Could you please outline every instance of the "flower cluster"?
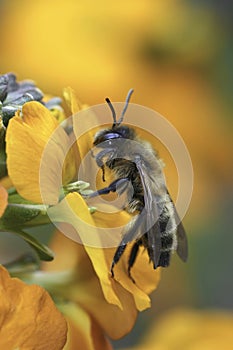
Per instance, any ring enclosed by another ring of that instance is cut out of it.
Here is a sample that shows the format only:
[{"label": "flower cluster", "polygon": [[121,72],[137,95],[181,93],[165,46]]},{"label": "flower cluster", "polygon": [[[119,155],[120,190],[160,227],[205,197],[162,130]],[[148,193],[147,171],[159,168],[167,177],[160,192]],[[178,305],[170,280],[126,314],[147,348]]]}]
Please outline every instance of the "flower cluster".
[{"label": "flower cluster", "polygon": [[[0,113],[2,125],[1,140],[1,165],[5,168],[1,170],[0,193],[0,230],[16,234],[29,244],[30,252],[28,256],[22,256],[9,264],[5,264],[12,277],[8,273],[4,267],[0,268],[1,289],[1,309],[0,348],[70,349],[112,349],[108,338],[119,339],[129,332],[135,323],[138,312],[150,307],[149,295],[157,286],[160,277],[159,270],[148,269],[148,258],[141,248],[134,272],[136,284],[128,277],[127,266],[130,244],[120,262],[114,280],[109,272],[115,248],[96,248],[86,244],[87,233],[83,227],[83,221],[94,229],[100,226],[105,228],[125,225],[131,218],[125,211],[110,213],[104,213],[89,207],[82,195],[87,186],[85,182],[77,182],[77,170],[86,153],[92,148],[93,131],[87,132],[69,147],[68,127],[65,115],[60,106],[60,99],[56,98],[49,99],[31,82],[16,82],[14,74],[6,74],[0,77],[0,94],[1,108]],[[80,236],[81,244],[72,241],[62,233],[72,221],[69,215],[63,215],[63,208],[68,205],[81,220],[75,225],[76,233]],[[30,233],[30,227],[36,227],[39,234],[43,231],[46,224],[51,224],[51,218],[60,223],[59,230],[53,226],[54,235],[48,247]],[[64,99],[73,115],[84,108],[77,99],[73,90],[67,87],[64,92]],[[46,178],[44,193],[50,193],[48,197],[41,195],[41,183],[44,173]],[[44,162],[44,151],[49,144],[51,151]],[[44,165],[46,172],[40,173]]]},{"label": "flower cluster", "polygon": [[43,98],[44,96],[41,90],[37,88],[33,81],[28,81],[16,82],[16,76],[12,73],[8,73],[0,76],[0,113],[2,120],[4,126],[7,127],[9,121],[15,114],[19,109],[20,111],[22,107],[26,102],[33,101],[38,101],[44,104],[49,109],[57,108],[61,101],[59,98],[53,98],[46,102],[43,102]]}]

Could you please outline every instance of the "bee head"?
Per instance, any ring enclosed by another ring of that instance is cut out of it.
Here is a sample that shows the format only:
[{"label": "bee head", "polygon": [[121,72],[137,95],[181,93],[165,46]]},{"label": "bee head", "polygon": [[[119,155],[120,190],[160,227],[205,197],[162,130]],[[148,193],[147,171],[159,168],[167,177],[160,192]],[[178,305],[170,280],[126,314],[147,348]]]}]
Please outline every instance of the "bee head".
[{"label": "bee head", "polygon": [[109,141],[113,139],[121,139],[119,138],[126,139],[134,139],[135,135],[135,131],[131,128],[125,125],[114,126],[116,127],[109,129],[105,129],[101,130],[95,135],[93,144],[96,146],[106,141]]},{"label": "bee head", "polygon": [[113,119],[113,124],[111,129],[105,129],[98,132],[95,136],[94,141],[94,145],[96,146],[101,143],[106,141],[110,141],[112,139],[117,139],[121,138],[126,139],[133,139],[135,135],[135,133],[133,129],[125,125],[121,125],[122,122],[129,103],[130,98],[133,92],[133,89],[130,89],[128,93],[124,107],[120,117],[116,120],[116,113],[114,108],[109,98],[106,98],[106,102],[107,102],[111,110]]}]

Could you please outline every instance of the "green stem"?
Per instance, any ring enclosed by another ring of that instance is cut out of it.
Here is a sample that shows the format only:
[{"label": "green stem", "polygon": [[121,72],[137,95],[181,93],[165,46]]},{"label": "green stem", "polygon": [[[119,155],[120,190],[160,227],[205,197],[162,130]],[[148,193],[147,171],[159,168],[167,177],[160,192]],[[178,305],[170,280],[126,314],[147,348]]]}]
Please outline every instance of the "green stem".
[{"label": "green stem", "polygon": [[35,284],[39,285],[43,287],[50,292],[53,293],[58,290],[62,288],[62,289],[67,288],[67,284],[68,285],[74,281],[75,275],[74,277],[74,273],[71,269],[66,271],[52,271],[54,272],[39,271],[27,273],[21,272],[22,273],[13,274],[12,273],[13,277],[17,277],[21,279],[25,282],[29,284]]}]

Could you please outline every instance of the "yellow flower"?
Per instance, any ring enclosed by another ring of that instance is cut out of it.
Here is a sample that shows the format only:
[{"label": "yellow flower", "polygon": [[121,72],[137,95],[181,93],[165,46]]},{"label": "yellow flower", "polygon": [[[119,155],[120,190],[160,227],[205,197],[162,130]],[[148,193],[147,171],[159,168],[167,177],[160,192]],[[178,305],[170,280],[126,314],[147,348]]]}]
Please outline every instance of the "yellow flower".
[{"label": "yellow flower", "polygon": [[[65,243],[59,246],[58,258],[66,265],[66,259],[75,261],[71,268],[76,271],[74,279],[67,288],[62,287],[62,292],[56,289],[56,293],[79,306],[79,314],[83,315],[86,309],[87,328],[81,328],[82,323],[80,318],[80,332],[86,333],[88,328],[90,337],[94,330],[101,328],[111,338],[117,339],[129,332],[133,326],[137,315],[137,310],[142,311],[150,306],[150,299],[148,295],[155,289],[159,281],[160,275],[160,270],[154,271],[149,264],[147,255],[141,248],[133,273],[137,283],[135,285],[128,276],[127,267],[130,245],[117,265],[115,279],[111,278],[109,271],[116,248],[96,248],[84,243],[90,240],[91,233],[86,230],[87,224],[92,229],[92,233],[98,238],[96,226],[109,228],[123,226],[130,220],[130,215],[123,211],[113,214],[102,213],[97,211],[91,215],[86,203],[78,193],[71,193],[58,203],[59,192],[61,184],[57,178],[57,174],[63,169],[63,182],[68,183],[74,176],[76,170],[75,161],[75,153],[72,148],[65,158],[65,152],[68,141],[66,132],[61,127],[57,138],[53,141],[53,133],[58,127],[58,123],[44,106],[35,102],[31,102],[24,105],[22,111],[22,117],[18,114],[10,121],[7,131],[6,139],[7,161],[9,175],[18,192],[27,199],[41,203],[40,182],[39,173],[43,151],[52,138],[52,146],[54,151],[46,163],[46,179],[50,195],[46,202],[56,205],[49,208],[48,212],[53,221],[73,224],[84,246],[70,241],[63,237],[59,242],[63,239]],[[78,140],[78,155],[81,160],[92,147],[93,137],[93,130],[81,136]],[[73,90],[69,89],[65,93],[73,114],[78,111],[79,105],[75,98]],[[70,315],[68,306],[62,309],[64,313],[68,312],[68,319]],[[73,256],[69,248],[72,244]],[[67,214],[66,209],[68,205],[70,209]],[[96,246],[101,246],[101,242],[97,242]],[[54,268],[54,262],[49,267]],[[66,164],[62,165],[64,158]],[[72,212],[75,218],[73,221]],[[64,265],[61,269],[65,269]]]},{"label": "yellow flower", "polygon": [[178,349],[193,350],[219,350],[217,349],[231,350],[233,342],[233,335],[232,331],[233,327],[233,314],[222,310],[208,310],[202,311],[187,309],[177,309],[166,314],[151,327],[150,331],[146,333],[138,346],[126,350],[174,350]]},{"label": "yellow flower", "polygon": [[4,187],[0,185],[0,217],[2,216],[7,206],[8,193],[7,192]]},{"label": "yellow flower", "polygon": [[[72,281],[65,288],[61,286],[60,288],[56,287],[56,294],[65,300],[69,300],[71,304],[68,304],[61,308],[62,311],[71,325],[70,335],[71,339],[74,335],[72,330],[75,326],[77,332],[82,335],[82,339],[89,339],[95,350],[94,343],[101,338],[101,344],[97,349],[105,349],[104,345],[105,341],[104,334],[113,339],[121,338],[131,330],[136,320],[137,312],[133,296],[129,293],[118,283],[114,283],[115,291],[121,299],[122,309],[106,301],[99,279],[95,272],[93,265],[84,247],[70,240],[61,234],[57,233],[52,243],[51,248],[55,251],[56,256],[52,264],[44,263],[44,270],[51,273],[55,271],[74,271],[74,276]],[[97,339],[95,337],[96,333],[100,334]]]},{"label": "yellow flower", "polygon": [[27,285],[16,278],[11,278],[6,270],[0,265],[0,349],[45,349],[56,350],[63,349],[66,341],[67,326],[64,318],[57,309],[48,293],[42,288],[36,285]]},{"label": "yellow flower", "polygon": [[77,345],[79,346],[78,349],[87,350],[112,350],[112,347],[109,341],[104,335],[101,328],[100,328],[95,320],[89,317],[87,313],[81,308],[77,308],[71,311],[75,311],[75,315],[78,319],[78,322],[73,322],[67,317],[69,324],[68,339],[66,344],[63,350],[77,350]]},{"label": "yellow flower", "polygon": [[[54,131],[58,128],[59,124],[50,111],[39,102],[29,102],[24,105],[22,109],[22,119],[19,111],[14,118],[10,120],[6,135],[6,145],[8,173],[19,194],[26,199],[36,202],[42,202],[40,187],[39,171],[41,164],[41,160],[42,154],[47,143]],[[50,159],[46,165],[49,174],[59,167],[59,156],[62,157],[68,141],[65,131],[59,128],[59,144],[53,139],[54,152],[57,156]],[[75,174],[75,163],[71,148],[64,165],[65,172],[64,177],[64,183],[70,182]],[[52,187],[53,192],[50,190],[49,204],[57,204],[60,187],[59,178],[53,175],[52,179],[48,178],[47,183],[50,189],[51,184],[50,179],[52,182]],[[68,168],[66,164],[70,164]]]},{"label": "yellow flower", "polygon": [[[119,292],[116,286],[118,283],[127,291],[132,295],[137,309],[140,311],[150,307],[150,300],[148,296],[155,288],[159,280],[159,272],[153,270],[149,264],[147,255],[142,248],[134,268],[133,275],[138,283],[134,284],[128,276],[127,269],[130,248],[132,247],[132,242],[128,247],[122,258],[117,265],[114,279],[112,279],[109,272],[111,264],[116,248],[93,248],[96,246],[101,246],[100,238],[95,231],[95,227],[101,223],[102,227],[112,228],[114,225],[119,226],[126,224],[129,219],[129,214],[122,212],[112,214],[96,212],[92,215],[82,197],[76,193],[68,195],[64,200],[54,207],[49,210],[50,217],[52,217],[54,221],[69,222],[75,227],[84,245],[86,251],[92,263],[96,273],[99,278],[105,298],[108,302],[118,306],[119,308],[123,308],[121,300],[121,288]],[[65,216],[67,202],[76,215]],[[89,233],[91,240],[87,233],[87,223],[92,229]],[[80,220],[77,222],[76,217],[78,216]],[[93,245],[91,248],[89,241]]]}]

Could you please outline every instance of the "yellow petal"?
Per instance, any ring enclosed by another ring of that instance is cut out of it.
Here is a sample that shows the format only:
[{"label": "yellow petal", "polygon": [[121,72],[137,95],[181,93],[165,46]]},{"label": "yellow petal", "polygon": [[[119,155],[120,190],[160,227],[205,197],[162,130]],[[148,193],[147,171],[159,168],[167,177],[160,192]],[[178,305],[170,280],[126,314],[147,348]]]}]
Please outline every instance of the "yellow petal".
[{"label": "yellow petal", "polygon": [[53,240],[51,247],[55,253],[55,258],[53,262],[49,263],[44,263],[43,268],[48,271],[66,270],[68,268],[74,268],[73,263],[75,261],[76,278],[68,288],[62,290],[62,294],[65,299],[73,301],[80,305],[97,321],[103,332],[113,339],[118,339],[127,334],[132,328],[136,320],[137,312],[133,296],[120,285],[118,283],[114,283],[114,290],[121,302],[122,310],[119,307],[107,302],[104,295],[98,278],[88,255],[83,246],[72,241],[67,238],[62,234],[57,234]]},{"label": "yellow petal", "polygon": [[112,287],[112,281],[109,275],[109,267],[106,262],[105,255],[105,251],[101,248],[93,248],[96,247],[101,247],[101,241],[95,226],[95,223],[92,216],[89,211],[86,203],[80,195],[76,193],[73,193],[66,196],[67,197],[57,205],[48,209],[48,215],[53,222],[66,222],[70,224],[75,228],[75,232],[71,231],[70,236],[68,230],[66,233],[71,239],[82,242],[84,245],[86,251],[90,258],[96,273],[99,278],[105,297],[107,301],[121,307],[121,303]]},{"label": "yellow petal", "polygon": [[6,176],[2,178],[1,177],[0,184],[1,185],[5,188],[8,189],[13,186],[12,182],[9,176]]},{"label": "yellow petal", "polygon": [[[6,136],[7,163],[9,175],[18,192],[26,199],[36,202],[46,202],[49,204],[57,203],[59,190],[61,185],[62,176],[58,176],[62,173],[62,168],[66,169],[67,174],[67,163],[72,164],[72,152],[70,151],[64,164],[65,154],[69,148],[69,140],[64,130],[59,125],[57,121],[52,115],[48,109],[38,102],[29,102],[24,105],[22,111],[23,119],[18,114],[10,120]],[[72,178],[73,174],[68,174],[68,178]],[[41,187],[43,192],[43,196],[41,196]],[[47,145],[46,151],[43,155],[44,150]],[[75,170],[72,167],[72,172]]]},{"label": "yellow petal", "polygon": [[69,322],[68,340],[63,350],[76,350],[78,343],[78,348],[84,350],[111,350],[112,348],[110,344],[105,337],[103,332],[96,322],[91,318],[89,314],[77,305],[69,304],[62,307],[63,314],[65,314]]},{"label": "yellow petal", "polygon": [[232,328],[233,330],[233,314],[229,312],[225,312],[220,310],[208,310],[202,311],[187,309],[178,309],[165,314],[160,320],[153,324],[150,330],[145,336],[141,344],[143,349],[149,348],[174,350],[178,349],[197,350],[211,350],[224,349],[228,350],[232,349],[233,339]]},{"label": "yellow petal", "polygon": [[114,286],[114,290],[121,302],[122,308],[121,310],[118,306],[108,302],[104,296],[97,278],[83,280],[83,283],[78,282],[73,286],[69,292],[69,296],[91,314],[108,336],[113,339],[118,339],[130,332],[134,325],[137,317],[137,312],[134,301],[133,296],[119,284],[115,281]]},{"label": "yellow petal", "polygon": [[[128,264],[128,255],[131,244],[122,256],[115,269],[115,280],[111,278],[110,269],[116,248],[103,248],[104,244],[108,247],[112,239],[116,238],[118,232],[118,242],[122,228],[129,220],[129,215],[124,212],[112,214],[97,212],[91,215],[85,202],[81,196],[76,193],[71,193],[60,203],[54,207],[50,208],[48,212],[52,221],[65,222],[72,224],[76,231],[71,233],[69,237],[77,241],[80,236],[79,242],[83,243],[86,251],[92,263],[96,273],[100,281],[104,295],[107,301],[122,308],[121,295],[116,294],[116,281],[133,296],[137,309],[140,311],[150,307],[150,299],[148,295],[151,291],[155,289],[159,281],[159,270],[154,271],[152,267],[148,262],[148,255],[140,253],[134,268],[133,274],[137,280],[135,285],[128,276],[127,270]],[[97,227],[100,222],[103,229],[105,228],[104,232],[97,230]],[[116,227],[116,232],[113,237],[114,224]],[[64,232],[68,235],[68,231]]]},{"label": "yellow petal", "polygon": [[[154,270],[152,265],[149,261],[149,258],[146,250],[144,247],[140,247],[135,263],[131,271],[132,276],[136,282],[134,285],[128,275],[128,263],[129,257],[134,241],[128,244],[125,251],[118,262],[115,266],[114,271],[115,279],[126,289],[132,293],[135,298],[135,301],[138,306],[138,310],[141,310],[150,306],[150,302],[149,298],[145,297],[145,294],[149,295],[153,291],[155,290],[160,280],[160,268]],[[110,229],[114,227],[124,227],[132,217],[125,211],[114,213],[104,213],[96,211],[92,216],[93,216],[95,223],[97,227],[105,227]],[[112,248],[104,249],[109,268],[111,266],[113,257],[118,246]],[[147,300],[144,306],[140,306],[140,298]],[[102,209],[104,206],[101,206]]]},{"label": "yellow petal", "polygon": [[67,343],[64,349],[65,350],[77,349],[77,343],[80,349],[90,350],[94,350],[92,341],[91,336],[91,321],[89,315],[81,308],[76,305],[74,308],[72,304],[68,304],[62,307],[62,311],[69,320],[69,327],[68,338]]},{"label": "yellow petal", "polygon": [[81,105],[77,99],[73,90],[71,89],[65,89],[65,95],[70,105],[70,108],[73,114],[73,127],[77,142],[80,153],[81,160],[84,159],[85,155],[93,148],[93,144],[94,136],[99,129],[100,122],[98,116],[96,115],[94,110],[86,105]]},{"label": "yellow petal", "polygon": [[88,107],[87,106],[87,105],[82,104],[78,99],[75,93],[75,91],[70,87],[68,87],[63,90],[63,95],[67,104],[69,108],[73,115],[77,113],[84,108]]},{"label": "yellow petal", "polygon": [[0,185],[0,217],[2,216],[7,206],[8,202],[7,199],[8,201],[8,194],[6,190],[3,186]]},{"label": "yellow petal", "polygon": [[27,285],[16,278],[11,278],[6,270],[0,266],[0,322],[1,326],[0,335],[0,349],[46,349],[55,350],[62,349],[66,341],[67,326],[64,318],[57,309],[48,293],[42,288],[36,285]]},{"label": "yellow petal", "polygon": [[[61,106],[57,106],[50,109],[49,109],[51,113],[59,123],[60,123],[66,119],[66,116],[64,112],[63,108],[59,107]],[[47,94],[45,95],[44,96],[42,101],[44,102],[48,102],[50,99],[54,98],[54,96],[49,94]]]},{"label": "yellow petal", "polygon": [[[77,123],[77,113],[83,110],[87,109],[88,106],[86,104],[82,104],[78,99],[75,92],[71,87],[68,87],[63,90],[63,95],[68,106],[70,111],[71,111],[73,119],[67,121],[69,125],[69,122],[72,126],[73,124],[74,132],[75,132],[80,125],[79,123],[83,123],[83,119],[82,121],[80,117]],[[77,154],[76,155],[78,165],[86,153],[86,149],[90,150],[89,146],[90,147],[88,138],[82,138],[76,137],[77,142],[78,146]]]},{"label": "yellow petal", "polygon": [[[114,269],[114,277],[113,284],[116,281],[126,290],[131,293],[135,301],[136,307],[139,311],[143,311],[151,306],[151,302],[149,296],[152,291],[155,290],[160,280],[160,269],[154,270],[149,261],[147,253],[143,251],[142,247],[135,263],[132,269],[132,275],[136,282],[137,283],[132,282],[128,275],[128,264],[129,254],[132,247],[133,243],[129,243],[124,253]],[[104,249],[106,261],[109,268],[110,269],[112,262],[112,260],[116,250],[115,248]]]}]

